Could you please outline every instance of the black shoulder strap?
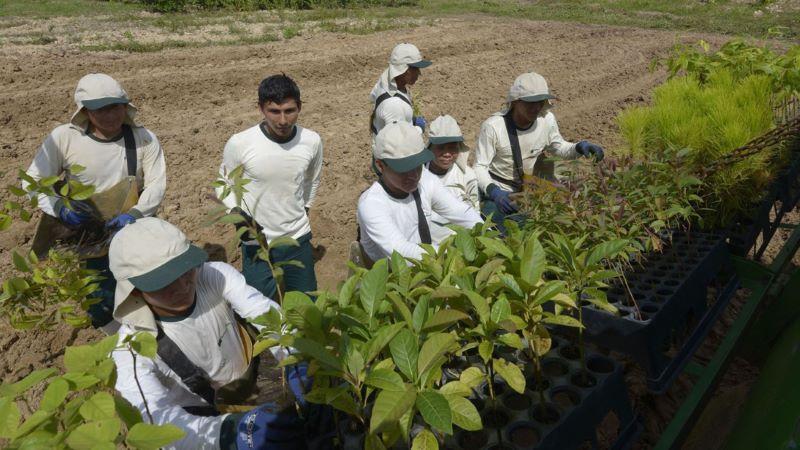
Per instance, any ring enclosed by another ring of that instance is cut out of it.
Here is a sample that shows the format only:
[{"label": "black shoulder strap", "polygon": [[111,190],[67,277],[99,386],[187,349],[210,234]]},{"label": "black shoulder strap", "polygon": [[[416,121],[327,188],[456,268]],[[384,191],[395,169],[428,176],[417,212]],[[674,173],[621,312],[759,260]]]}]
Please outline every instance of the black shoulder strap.
[{"label": "black shoulder strap", "polygon": [[523,173],[523,168],[521,152],[519,141],[517,133],[517,129],[514,123],[510,113],[503,116],[511,147],[514,166],[515,177],[520,186],[522,185],[524,172]]},{"label": "black shoulder strap", "polygon": [[376,112],[379,105],[384,101],[395,96],[399,98],[413,108],[411,101],[403,95],[393,95],[388,92],[384,92],[375,100],[375,104],[373,108],[372,113],[370,117],[370,129],[373,134],[377,134],[377,130],[374,125],[374,121]]},{"label": "black shoulder strap", "polygon": [[137,163],[136,146],[132,128],[127,124],[123,124],[122,128],[125,148],[126,150],[126,157],[128,172],[128,176],[136,176],[137,168]]},{"label": "black shoulder strap", "polygon": [[412,194],[415,202],[418,215],[418,229],[419,233],[422,243],[431,244],[432,240],[430,231],[428,223],[422,207],[420,195],[418,187]]},{"label": "black shoulder strap", "polygon": [[181,379],[184,384],[194,393],[202,398],[211,405],[214,405],[215,394],[207,375],[204,371],[191,362],[188,358],[172,340],[165,333],[159,325],[157,339],[157,353],[170,369],[174,371]]}]

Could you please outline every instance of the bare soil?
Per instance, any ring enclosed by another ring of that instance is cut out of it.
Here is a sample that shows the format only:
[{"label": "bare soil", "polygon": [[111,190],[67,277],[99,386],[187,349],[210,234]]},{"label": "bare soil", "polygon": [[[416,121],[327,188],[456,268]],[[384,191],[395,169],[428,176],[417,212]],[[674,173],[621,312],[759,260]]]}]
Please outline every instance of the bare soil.
[{"label": "bare soil", "polygon": [[[304,101],[300,124],[320,132],[325,146],[323,182],[311,214],[314,243],[328,250],[315,268],[322,287],[332,288],[347,275],[346,261],[349,242],[356,238],[356,198],[371,182],[368,119],[371,111],[367,95],[386,64],[391,47],[400,42],[414,42],[435,64],[424,71],[414,91],[428,120],[440,114],[452,114],[460,123],[468,142],[474,145],[481,122],[501,106],[509,85],[520,72],[535,70],[544,75],[559,98],[556,112],[562,134],[569,140],[590,139],[612,149],[621,143],[613,118],[625,107],[648,102],[651,89],[665,79],[664,73],[647,70],[653,58],[664,55],[675,43],[688,43],[703,39],[720,46],[728,37],[696,33],[496,19],[479,16],[438,20],[433,24],[360,36],[319,32],[268,44],[166,50],[156,53],[83,52],[57,43],[45,45],[3,45],[0,57],[0,185],[16,183],[16,170],[28,166],[38,146],[52,128],[68,120],[73,110],[72,94],[78,78],[89,72],[106,72],[121,81],[139,108],[139,121],[157,134],[167,155],[169,188],[159,216],[176,224],[217,258],[237,264],[239,257],[231,227],[206,225],[206,213],[213,205],[208,198],[221,158],[223,145],[232,134],[259,122],[255,91],[261,78],[284,71],[299,83]],[[49,332],[17,333],[0,324],[0,381],[14,381],[33,369],[59,362],[64,346],[89,340],[98,333],[90,330],[73,332],[65,327]],[[18,223],[0,237],[0,269],[10,272],[10,250],[29,246],[35,224]]]}]

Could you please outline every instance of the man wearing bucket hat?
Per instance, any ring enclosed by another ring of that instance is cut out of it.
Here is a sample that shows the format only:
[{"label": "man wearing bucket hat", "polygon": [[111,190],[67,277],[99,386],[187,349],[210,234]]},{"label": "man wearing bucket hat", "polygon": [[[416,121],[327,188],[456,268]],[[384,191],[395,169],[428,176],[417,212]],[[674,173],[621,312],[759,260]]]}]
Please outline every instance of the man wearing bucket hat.
[{"label": "man wearing bucket hat", "polygon": [[390,55],[389,66],[382,74],[370,93],[370,100],[374,106],[370,120],[370,128],[373,139],[386,124],[394,122],[406,122],[424,129],[426,125],[425,119],[421,116],[414,117],[411,93],[409,88],[415,84],[420,74],[420,69],[425,68],[431,65],[431,61],[424,59],[418,48],[412,44],[402,43],[394,47]]},{"label": "man wearing bucket hat", "polygon": [[[144,415],[150,413],[155,424],[172,424],[185,431],[186,436],[169,447],[181,449],[220,449],[269,448],[290,450],[309,448],[306,433],[307,422],[297,414],[294,403],[282,407],[273,403],[262,403],[254,391],[258,392],[258,368],[264,366],[260,356],[252,356],[252,341],[241,318],[251,319],[281,307],[246,283],[243,276],[230,265],[220,262],[207,262],[207,253],[192,244],[178,228],[158,218],[144,218],[122,229],[112,241],[109,253],[111,269],[117,281],[114,316],[120,323],[120,342],[137,331],[157,335],[158,352],[155,358],[135,357],[124,348],[111,353],[117,367],[116,389]],[[293,366],[287,374],[290,387],[301,407],[306,407],[302,394],[311,388],[303,367]],[[279,360],[285,356],[282,350],[272,350]]]},{"label": "man wearing bucket hat", "polygon": [[[278,247],[270,250],[270,262],[299,261],[303,266],[287,265],[283,267],[285,289],[308,292],[317,290],[311,241],[312,237],[308,213],[313,204],[320,181],[323,163],[323,147],[321,137],[315,132],[296,123],[302,106],[299,87],[290,77],[280,74],[263,79],[258,90],[258,104],[264,119],[261,123],[232,136],[225,145],[219,174],[223,179],[240,165],[244,168],[243,176],[250,180],[242,199],[241,205],[237,205],[235,195],[220,198],[228,208],[243,215],[249,220],[254,220],[269,243],[280,237],[296,238],[300,245]],[[242,234],[243,273],[249,284],[271,298],[276,294],[277,285],[269,265],[257,257],[259,246],[255,237]],[[217,187],[217,195],[221,197],[224,187]]]},{"label": "man wearing bucket hat", "polygon": [[[127,210],[118,211],[104,220],[105,227],[111,231],[121,228],[137,219],[155,214],[164,197],[166,186],[166,168],[163,154],[159,141],[151,131],[136,124],[134,120],[137,111],[119,82],[106,74],[94,73],[81,77],[74,94],[76,109],[69,123],[56,127],[42,144],[26,174],[37,181],[49,177],[62,176],[67,180],[74,179],[83,184],[94,186],[95,196],[112,191],[123,185],[128,186],[134,191],[135,204]],[[97,211],[83,202],[72,201],[69,208],[60,197],[41,194],[38,203],[44,213],[55,218],[72,230],[93,226],[102,227]],[[113,302],[114,281],[108,270],[107,256],[87,260],[87,267],[100,271],[106,278],[96,295],[104,300],[91,306],[89,311],[94,327],[110,324]],[[73,170],[78,166],[82,166],[83,170]]]},{"label": "man wearing bucket hat", "polygon": [[424,243],[436,246],[440,243],[432,239],[430,220],[434,213],[449,223],[471,228],[482,221],[477,211],[454,196],[441,182],[438,178],[422,167],[434,158],[433,152],[426,148],[419,128],[403,121],[386,125],[377,135],[373,152],[373,156],[381,173],[380,178],[360,196],[357,211],[361,245],[367,257],[373,261],[390,256],[395,250],[405,257],[420,258],[424,252],[420,244]]},{"label": "man wearing bucket hat", "polygon": [[504,218],[517,212],[517,207],[510,198],[509,194],[522,191],[524,178],[532,175],[551,180],[555,179],[553,162],[544,161],[543,153],[547,152],[564,159],[593,156],[598,161],[603,159],[604,153],[601,147],[586,141],[572,143],[564,140],[559,131],[555,117],[551,111],[553,96],[550,92],[546,80],[539,74],[530,71],[517,77],[509,91],[505,108],[489,118],[482,124],[477,144],[475,169],[480,189],[483,194],[482,209],[485,216],[492,214],[493,220],[501,225]]}]

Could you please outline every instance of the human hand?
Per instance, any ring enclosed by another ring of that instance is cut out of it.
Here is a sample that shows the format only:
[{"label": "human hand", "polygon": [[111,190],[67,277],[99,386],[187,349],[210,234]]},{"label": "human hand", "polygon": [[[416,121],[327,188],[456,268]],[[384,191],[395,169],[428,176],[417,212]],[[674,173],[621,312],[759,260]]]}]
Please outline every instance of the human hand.
[{"label": "human hand", "polygon": [[425,130],[427,123],[424,117],[422,116],[416,116],[412,118],[412,124],[415,126],[419,127],[423,130]]},{"label": "human hand", "polygon": [[83,202],[74,200],[70,202],[71,209],[65,205],[61,204],[58,210],[58,217],[60,221],[69,227],[78,227],[88,221],[92,218],[91,212],[91,207],[87,204]]},{"label": "human hand", "polygon": [[503,214],[512,214],[518,211],[517,205],[510,199],[509,195],[510,193],[498,187],[494,184],[490,184],[487,190],[487,193],[489,197],[498,207]]},{"label": "human hand", "polygon": [[115,229],[120,229],[127,225],[135,222],[136,218],[130,214],[125,213],[118,215],[106,222],[106,228]]},{"label": "human hand", "polygon": [[604,156],[604,152],[602,148],[598,145],[582,140],[575,145],[576,152],[585,157],[590,157],[588,156],[593,155],[598,162],[603,160]]}]

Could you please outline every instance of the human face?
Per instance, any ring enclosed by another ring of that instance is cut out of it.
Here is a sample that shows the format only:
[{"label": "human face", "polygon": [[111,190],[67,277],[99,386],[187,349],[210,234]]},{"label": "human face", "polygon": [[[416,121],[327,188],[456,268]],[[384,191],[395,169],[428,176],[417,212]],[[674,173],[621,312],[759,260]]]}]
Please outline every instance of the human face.
[{"label": "human face", "polygon": [[512,103],[512,114],[516,125],[520,126],[524,128],[533,123],[538,117],[544,106],[544,101],[536,102],[528,102],[521,100],[517,100]]},{"label": "human face", "polygon": [[417,189],[419,181],[421,177],[422,170],[422,166],[407,172],[396,172],[381,160],[375,161],[381,171],[381,175],[383,182],[390,191],[397,194],[408,194]]},{"label": "human face", "polygon": [[137,291],[138,293],[151,307],[156,313],[162,316],[172,316],[184,314],[193,304],[195,299],[197,275],[197,268],[193,268],[165,287],[156,291],[146,292]]},{"label": "human face", "polygon": [[402,74],[394,78],[399,88],[403,88],[406,86],[410,86],[414,85],[417,81],[419,77],[421,72],[419,68],[409,66],[407,70]]},{"label": "human face", "polygon": [[445,170],[449,170],[455,162],[458,156],[460,148],[460,143],[456,142],[449,142],[451,143],[437,144],[430,147],[435,157],[432,163],[441,169]]},{"label": "human face", "polygon": [[267,102],[261,105],[260,108],[265,120],[264,121],[269,133],[275,137],[282,139],[289,138],[292,134],[295,125],[298,119],[299,113],[301,108],[295,99],[291,98],[279,104],[274,102]]},{"label": "human face", "polygon": [[86,110],[87,115],[91,126],[91,131],[105,139],[109,139],[119,134],[127,113],[127,105],[123,104],[112,104],[96,110]]}]

